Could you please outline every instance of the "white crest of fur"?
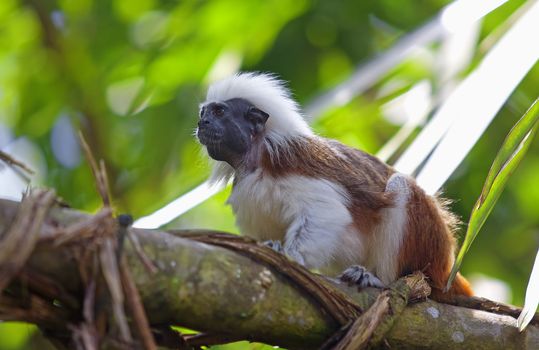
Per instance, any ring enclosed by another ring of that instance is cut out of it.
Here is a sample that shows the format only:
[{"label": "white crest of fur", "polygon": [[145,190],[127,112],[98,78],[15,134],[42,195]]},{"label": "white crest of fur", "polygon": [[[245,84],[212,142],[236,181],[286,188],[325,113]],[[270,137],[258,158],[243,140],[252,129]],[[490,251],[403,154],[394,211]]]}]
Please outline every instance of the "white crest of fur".
[{"label": "white crest of fur", "polygon": [[[268,151],[272,152],[275,148],[280,149],[286,149],[286,144],[289,140],[299,136],[310,136],[314,134],[301,114],[298,105],[292,98],[290,92],[285,86],[284,82],[269,74],[247,72],[237,74],[215,83],[210,86],[204,104],[229,100],[235,98],[245,99],[261,110],[269,114],[266,126],[265,142],[268,147]],[[210,181],[217,182],[230,179],[233,174],[233,168],[219,164],[214,169]]]}]

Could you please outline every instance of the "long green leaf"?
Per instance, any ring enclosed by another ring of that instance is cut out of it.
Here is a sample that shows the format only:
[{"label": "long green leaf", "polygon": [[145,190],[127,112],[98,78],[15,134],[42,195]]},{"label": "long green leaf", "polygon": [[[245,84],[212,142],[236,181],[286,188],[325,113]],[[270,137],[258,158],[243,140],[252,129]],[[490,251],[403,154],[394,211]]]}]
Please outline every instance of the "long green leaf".
[{"label": "long green leaf", "polygon": [[460,268],[465,255],[485,222],[502,192],[510,176],[517,167],[528,149],[539,126],[539,99],[537,99],[519,121],[516,123],[507,136],[492,165],[481,193],[472,211],[464,241],[453,267],[447,284],[446,289],[450,287],[456,274]]},{"label": "long green leaf", "polygon": [[[537,122],[538,117],[537,114],[539,106],[536,100],[525,114],[514,127],[507,136],[506,139],[492,165],[483,188],[480,199],[484,199],[492,187],[494,180],[509,157],[513,155],[524,138],[534,126]],[[526,116],[530,116],[527,119]]]}]

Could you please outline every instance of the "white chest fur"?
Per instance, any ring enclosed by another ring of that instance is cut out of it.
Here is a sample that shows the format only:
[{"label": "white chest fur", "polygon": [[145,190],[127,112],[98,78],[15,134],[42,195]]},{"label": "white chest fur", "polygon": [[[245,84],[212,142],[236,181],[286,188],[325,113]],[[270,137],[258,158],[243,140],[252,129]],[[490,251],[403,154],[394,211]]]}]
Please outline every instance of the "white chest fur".
[{"label": "white chest fur", "polygon": [[[243,234],[262,239],[282,240],[286,249],[292,249],[303,258],[306,265],[316,268],[342,260],[356,260],[361,253],[363,245],[353,227],[353,220],[347,208],[348,198],[346,190],[340,185],[324,179],[315,179],[297,175],[276,178],[265,176],[258,170],[238,180],[228,201],[235,213],[237,224]],[[355,237],[352,246],[350,241],[351,237]]]},{"label": "white chest fur", "polygon": [[282,239],[290,223],[283,213],[286,210],[287,194],[290,189],[286,183],[262,176],[260,171],[256,171],[237,181],[228,200],[228,202],[232,207],[236,217],[236,222],[242,233],[242,234],[261,239],[269,239],[278,240]]}]

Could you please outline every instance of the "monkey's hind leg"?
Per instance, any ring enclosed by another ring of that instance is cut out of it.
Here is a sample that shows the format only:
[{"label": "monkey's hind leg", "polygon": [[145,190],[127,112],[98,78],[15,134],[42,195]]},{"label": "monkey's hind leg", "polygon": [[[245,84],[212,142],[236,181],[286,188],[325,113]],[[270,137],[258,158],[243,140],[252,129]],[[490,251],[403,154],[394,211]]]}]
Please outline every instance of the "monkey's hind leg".
[{"label": "monkey's hind leg", "polygon": [[402,174],[396,173],[391,176],[386,185],[385,192],[394,194],[394,205],[390,208],[384,209],[381,223],[374,233],[372,239],[372,243],[367,260],[367,265],[373,271],[369,272],[364,266],[355,265],[350,267],[343,272],[338,278],[343,281],[349,284],[355,284],[361,287],[373,286],[376,287],[382,287],[389,284],[398,278],[398,264],[397,259],[399,250],[404,236],[407,219],[407,208],[410,192],[408,178]]},{"label": "monkey's hind leg", "polygon": [[407,232],[408,220],[408,209],[410,197],[410,179],[405,175],[398,173],[394,173],[389,179],[386,185],[385,192],[393,196],[393,206],[383,209],[382,213],[381,222],[374,235],[370,251],[369,262],[368,266],[372,268],[376,274],[385,284],[389,284],[397,279],[400,273],[399,256]]}]

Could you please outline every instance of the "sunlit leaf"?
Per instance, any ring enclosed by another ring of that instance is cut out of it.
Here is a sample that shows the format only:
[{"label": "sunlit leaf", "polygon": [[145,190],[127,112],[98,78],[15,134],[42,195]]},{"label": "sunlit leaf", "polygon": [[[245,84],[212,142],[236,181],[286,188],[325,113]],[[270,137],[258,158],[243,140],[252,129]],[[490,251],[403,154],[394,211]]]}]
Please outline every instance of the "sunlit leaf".
[{"label": "sunlit leaf", "polygon": [[526,153],[531,143],[539,125],[539,106],[538,99],[532,105],[520,120],[516,123],[507,136],[493,163],[488,175],[481,194],[472,211],[464,241],[451,272],[446,289],[450,287],[456,274],[460,268],[464,257],[478,233],[488,217],[504,188],[511,175],[517,167]]}]

